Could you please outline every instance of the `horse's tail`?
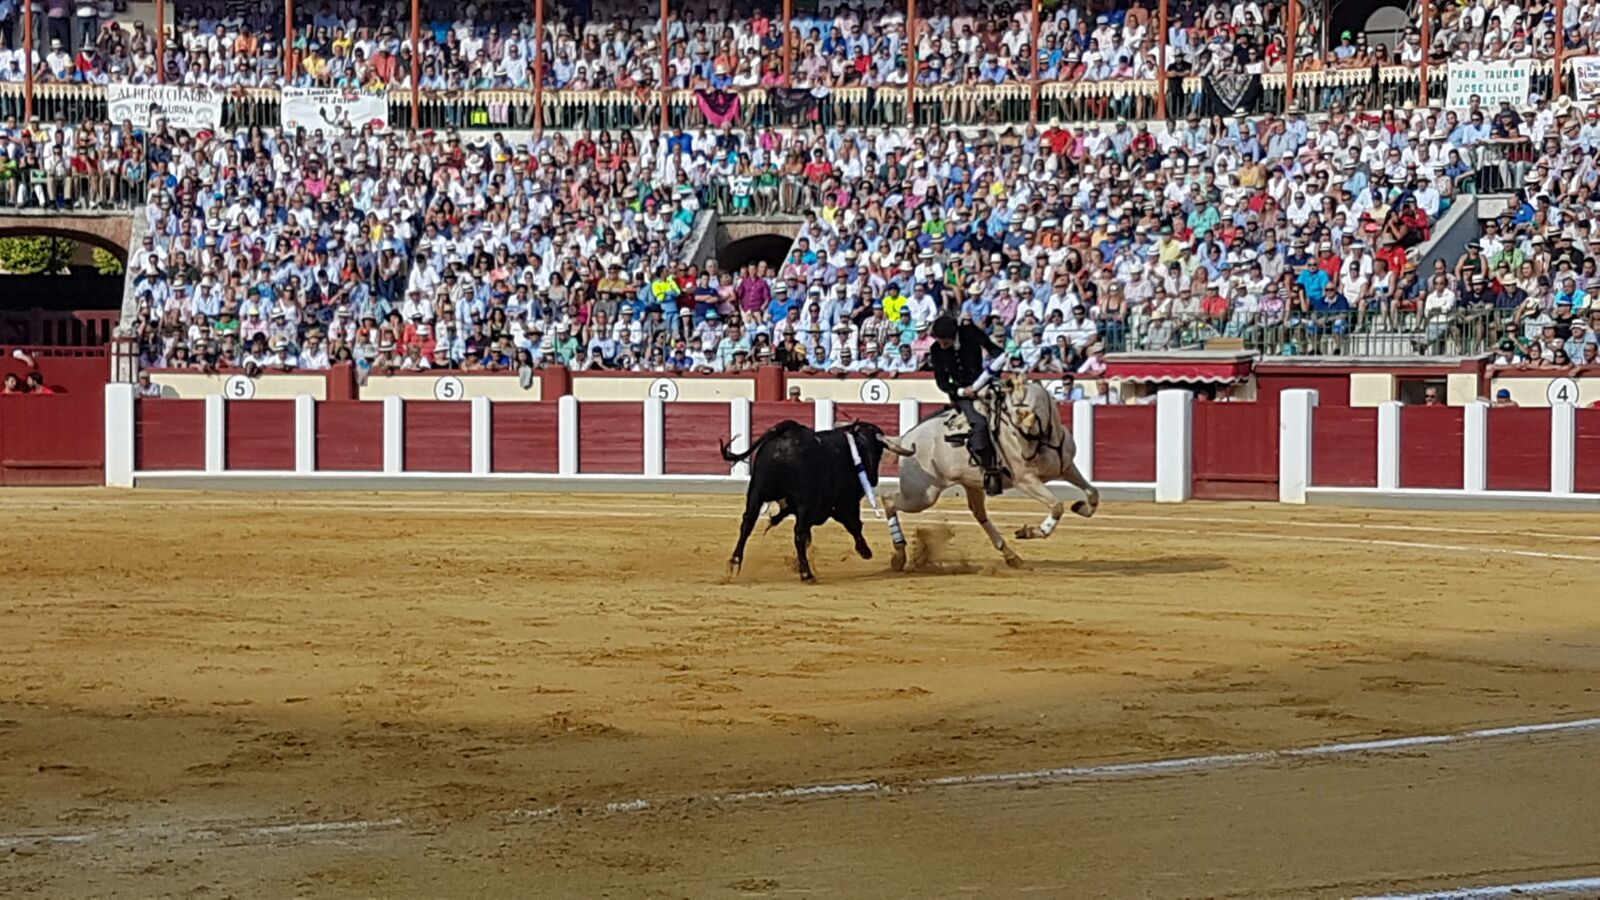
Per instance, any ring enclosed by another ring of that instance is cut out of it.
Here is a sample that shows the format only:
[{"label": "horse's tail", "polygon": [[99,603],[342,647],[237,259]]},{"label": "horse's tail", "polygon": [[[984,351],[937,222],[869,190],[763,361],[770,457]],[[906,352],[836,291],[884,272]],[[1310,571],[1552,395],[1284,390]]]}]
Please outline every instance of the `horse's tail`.
[{"label": "horse's tail", "polygon": [[735,453],[731,451],[731,441],[719,439],[721,457],[728,463],[739,463],[747,460],[763,445],[770,439],[798,428],[805,427],[792,420],[785,420],[770,428],[754,441],[750,445],[745,451]]}]

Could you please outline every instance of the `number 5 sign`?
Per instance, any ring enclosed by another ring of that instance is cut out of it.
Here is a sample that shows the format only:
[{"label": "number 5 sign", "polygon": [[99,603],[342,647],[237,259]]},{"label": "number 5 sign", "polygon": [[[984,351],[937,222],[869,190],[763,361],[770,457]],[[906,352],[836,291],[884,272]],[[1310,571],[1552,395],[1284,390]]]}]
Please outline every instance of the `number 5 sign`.
[{"label": "number 5 sign", "polygon": [[223,394],[227,400],[249,400],[254,398],[256,391],[256,385],[254,381],[245,375],[236,374],[231,376],[225,381]]},{"label": "number 5 sign", "polygon": [[860,398],[863,403],[878,404],[890,402],[891,392],[889,384],[883,379],[874,378],[863,382],[860,392]]},{"label": "number 5 sign", "polygon": [[434,394],[437,401],[459,401],[465,398],[464,384],[459,377],[452,375],[446,375],[438,378],[434,386]]},{"label": "number 5 sign", "polygon": [[675,402],[679,396],[679,387],[672,378],[661,377],[653,380],[647,390],[647,396],[668,403]]}]

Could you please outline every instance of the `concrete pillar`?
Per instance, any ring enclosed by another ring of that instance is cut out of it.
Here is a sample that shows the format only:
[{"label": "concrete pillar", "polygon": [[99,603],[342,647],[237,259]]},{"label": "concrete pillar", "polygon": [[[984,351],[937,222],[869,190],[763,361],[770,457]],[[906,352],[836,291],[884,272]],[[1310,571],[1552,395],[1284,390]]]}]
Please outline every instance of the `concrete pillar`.
[{"label": "concrete pillar", "polygon": [[1291,389],[1280,393],[1279,464],[1279,499],[1280,503],[1305,504],[1313,467],[1313,444],[1314,412],[1318,402],[1318,391],[1306,389]]},{"label": "concrete pillar", "polygon": [[316,450],[316,438],[315,399],[309,395],[298,395],[294,401],[295,423],[295,456],[294,471],[299,475],[309,474],[315,470]]},{"label": "concrete pillar", "polygon": [[643,474],[647,476],[660,476],[664,474],[665,455],[664,432],[664,401],[655,397],[648,397],[643,404]]},{"label": "concrete pillar", "polygon": [[226,467],[226,400],[220,393],[204,397],[204,438],[205,442],[204,471],[209,474],[215,474],[224,471]]},{"label": "concrete pillar", "polygon": [[911,398],[906,398],[899,401],[898,427],[900,435],[905,435],[918,425],[921,420],[921,406],[919,401]]},{"label": "concrete pillar", "polygon": [[814,414],[814,428],[818,431],[832,429],[835,424],[835,404],[833,400],[825,399],[813,400]]},{"label": "concrete pillar", "polygon": [[[734,453],[742,452],[750,446],[752,426],[751,422],[752,402],[747,398],[739,397],[729,401],[730,429],[729,446]],[[749,474],[749,462],[741,462],[732,465],[731,473],[734,477],[747,478]]]},{"label": "concrete pillar", "polygon": [[135,388],[134,384],[112,383],[104,387],[104,470],[106,486],[133,488],[136,461]]},{"label": "concrete pillar", "polygon": [[1551,407],[1551,464],[1550,489],[1553,494],[1569,495],[1575,492],[1576,448],[1576,407],[1570,403],[1558,403]]},{"label": "concrete pillar", "polygon": [[1085,398],[1073,402],[1071,428],[1075,444],[1074,463],[1080,474],[1087,480],[1092,482],[1095,459],[1094,443],[1095,437],[1094,414],[1094,404]]},{"label": "concrete pillar", "polygon": [[1475,401],[1464,406],[1463,461],[1463,489],[1470,493],[1480,493],[1487,490],[1487,424],[1489,405],[1482,401]]},{"label": "concrete pillar", "polygon": [[1194,395],[1189,390],[1161,390],[1157,396],[1155,501],[1160,502],[1185,502],[1192,498],[1193,440],[1193,409]]},{"label": "concrete pillar", "polygon": [[579,402],[576,397],[569,394],[560,397],[558,401],[558,473],[562,475],[574,475],[578,473],[579,457]]},{"label": "concrete pillar", "polygon": [[1377,432],[1377,486],[1379,490],[1389,491],[1398,490],[1400,483],[1401,448],[1400,443],[1400,424],[1402,412],[1402,404],[1396,401],[1386,401],[1378,405]]},{"label": "concrete pillar", "polygon": [[471,443],[470,447],[471,471],[473,475],[486,475],[491,472],[492,462],[492,405],[489,397],[477,396],[469,399],[471,420],[470,425]]},{"label": "concrete pillar", "polygon": [[404,444],[404,402],[399,396],[387,396],[383,400],[383,473],[390,475],[400,474],[403,470]]}]

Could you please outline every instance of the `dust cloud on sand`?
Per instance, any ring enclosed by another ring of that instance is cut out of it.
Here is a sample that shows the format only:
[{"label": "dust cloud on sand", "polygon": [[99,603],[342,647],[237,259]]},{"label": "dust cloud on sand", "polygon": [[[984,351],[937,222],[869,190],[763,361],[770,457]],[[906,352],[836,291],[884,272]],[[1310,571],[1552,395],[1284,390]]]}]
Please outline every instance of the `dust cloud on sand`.
[{"label": "dust cloud on sand", "polygon": [[920,525],[914,530],[910,544],[908,561],[910,569],[919,573],[952,575],[977,574],[994,568],[981,565],[970,559],[964,549],[956,545],[956,534],[949,524]]}]

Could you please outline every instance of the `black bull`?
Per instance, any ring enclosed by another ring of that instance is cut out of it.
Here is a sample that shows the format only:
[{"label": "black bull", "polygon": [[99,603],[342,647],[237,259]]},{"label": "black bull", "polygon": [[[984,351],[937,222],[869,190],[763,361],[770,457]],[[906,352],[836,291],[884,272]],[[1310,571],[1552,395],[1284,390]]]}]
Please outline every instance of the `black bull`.
[{"label": "black bull", "polygon": [[732,453],[727,442],[721,445],[722,458],[731,463],[750,460],[750,479],[739,537],[729,563],[730,574],[736,574],[742,564],[746,543],[765,504],[776,501],[780,510],[770,519],[769,528],[791,514],[795,519],[795,540],[800,576],[805,582],[814,580],[807,553],[812,529],[832,518],[844,526],[854,539],[858,555],[870,560],[872,553],[863,536],[859,502],[865,493],[855,468],[858,455],[869,482],[875,486],[884,449],[906,456],[912,453],[885,436],[878,426],[860,421],[842,428],[819,432],[788,419],[770,428],[741,453]]}]

